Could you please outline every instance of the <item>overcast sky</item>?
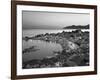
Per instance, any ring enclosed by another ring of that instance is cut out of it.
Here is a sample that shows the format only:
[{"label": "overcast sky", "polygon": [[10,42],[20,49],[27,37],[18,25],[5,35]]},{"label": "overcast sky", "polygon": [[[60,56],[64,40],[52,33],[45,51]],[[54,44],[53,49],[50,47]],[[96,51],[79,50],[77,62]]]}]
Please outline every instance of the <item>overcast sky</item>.
[{"label": "overcast sky", "polygon": [[59,29],[63,28],[67,26],[74,25],[85,25],[89,24],[90,20],[89,18],[89,14],[85,14],[71,13],[62,13],[58,12],[60,13],[56,12],[58,13],[54,12],[43,12],[29,11],[23,11],[22,14],[22,20],[23,22],[22,23],[23,29],[32,29],[30,28],[37,29]]}]

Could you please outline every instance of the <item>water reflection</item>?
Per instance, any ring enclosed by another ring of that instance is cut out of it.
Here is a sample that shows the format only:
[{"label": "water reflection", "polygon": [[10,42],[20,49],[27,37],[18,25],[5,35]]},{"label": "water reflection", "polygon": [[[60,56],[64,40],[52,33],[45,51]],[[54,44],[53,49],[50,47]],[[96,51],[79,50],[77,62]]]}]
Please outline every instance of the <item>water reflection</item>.
[{"label": "water reflection", "polygon": [[[22,54],[23,60],[24,62],[34,59],[42,59],[46,57],[50,57],[54,56],[54,51],[57,52],[62,51],[62,49],[61,45],[54,42],[43,41],[39,40],[32,40],[24,41],[23,39],[23,50],[24,50],[28,48],[32,50],[30,51],[26,51],[26,53],[24,54]],[[35,48],[31,46],[35,46],[37,50],[33,51],[35,50],[32,48]]]}]

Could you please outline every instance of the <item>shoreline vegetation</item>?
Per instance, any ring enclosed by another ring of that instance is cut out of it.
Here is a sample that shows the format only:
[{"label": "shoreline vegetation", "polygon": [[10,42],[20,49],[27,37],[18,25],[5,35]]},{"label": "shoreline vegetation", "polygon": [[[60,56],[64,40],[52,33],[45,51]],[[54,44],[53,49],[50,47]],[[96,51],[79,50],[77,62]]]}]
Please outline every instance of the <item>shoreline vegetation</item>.
[{"label": "shoreline vegetation", "polygon": [[[40,34],[33,37],[29,37],[27,36],[23,38],[23,40],[27,41],[31,39],[32,40],[40,40],[48,42],[55,42],[61,45],[62,49],[62,51],[57,51],[59,52],[54,51],[53,54],[54,52],[54,56],[50,57],[46,57],[42,59],[35,59],[25,62],[23,62],[23,69],[39,68],[44,68],[48,67],[46,68],[53,67],[65,67],[80,66],[89,66],[89,32],[87,31],[83,32],[81,29],[77,29],[77,30],[70,32],[62,31],[64,32],[58,33],[50,33]],[[35,48],[34,44],[32,47],[28,48],[23,50],[23,54],[25,54],[27,52],[35,51],[39,49]]]}]

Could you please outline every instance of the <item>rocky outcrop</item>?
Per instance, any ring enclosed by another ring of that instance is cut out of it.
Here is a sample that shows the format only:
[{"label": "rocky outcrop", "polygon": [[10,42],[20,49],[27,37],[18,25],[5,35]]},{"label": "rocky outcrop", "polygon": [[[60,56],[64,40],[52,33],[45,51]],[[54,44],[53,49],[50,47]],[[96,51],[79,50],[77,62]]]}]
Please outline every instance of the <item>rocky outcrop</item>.
[{"label": "rocky outcrop", "polygon": [[[44,34],[37,35],[34,37],[28,38],[27,36],[27,40],[30,39],[37,40],[41,40],[49,42],[52,41],[50,42],[55,42],[61,45],[63,50],[60,52],[55,52],[54,50],[54,54],[57,54],[51,57],[48,57],[41,60],[34,60],[23,63],[23,68],[39,68],[54,67],[64,67],[79,66],[88,66],[89,64],[89,32],[83,32],[80,30],[75,30],[77,31],[67,32],[63,31],[62,33],[58,33],[46,34],[42,35]],[[30,51],[34,51],[35,48],[34,47],[24,50],[24,52]]]}]

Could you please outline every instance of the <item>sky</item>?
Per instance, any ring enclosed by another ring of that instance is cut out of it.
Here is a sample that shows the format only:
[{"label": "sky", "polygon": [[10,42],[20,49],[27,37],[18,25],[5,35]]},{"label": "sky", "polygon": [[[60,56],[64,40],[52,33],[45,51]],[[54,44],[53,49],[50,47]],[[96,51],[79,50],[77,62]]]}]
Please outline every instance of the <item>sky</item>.
[{"label": "sky", "polygon": [[67,26],[76,25],[85,25],[89,24],[90,21],[89,14],[75,13],[60,12],[46,12],[40,11],[42,12],[36,11],[23,11],[22,14],[22,25],[23,29],[61,29]]}]

